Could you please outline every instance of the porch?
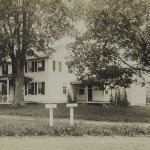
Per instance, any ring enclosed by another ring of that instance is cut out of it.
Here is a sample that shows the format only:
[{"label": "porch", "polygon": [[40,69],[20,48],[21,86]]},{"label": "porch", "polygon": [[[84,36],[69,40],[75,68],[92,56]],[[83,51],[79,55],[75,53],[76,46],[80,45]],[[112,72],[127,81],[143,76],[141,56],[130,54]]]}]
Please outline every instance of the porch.
[{"label": "porch", "polygon": [[13,99],[13,95],[0,95],[0,104],[12,104]]},{"label": "porch", "polygon": [[108,104],[110,103],[110,99],[109,96],[108,91],[104,90],[98,90],[97,87],[91,84],[89,85],[90,84],[85,84],[80,81],[72,81],[71,84],[73,92],[75,102],[76,101],[78,102],[76,103],[92,104]]},{"label": "porch", "polygon": [[[15,76],[11,74],[7,74],[9,75],[4,75],[0,76],[0,104],[12,104],[14,92],[15,92],[15,88],[13,87],[15,87],[14,80]],[[28,82],[32,81],[32,79],[28,77],[24,77],[24,81],[25,83]],[[22,89],[24,89],[23,87]]]}]

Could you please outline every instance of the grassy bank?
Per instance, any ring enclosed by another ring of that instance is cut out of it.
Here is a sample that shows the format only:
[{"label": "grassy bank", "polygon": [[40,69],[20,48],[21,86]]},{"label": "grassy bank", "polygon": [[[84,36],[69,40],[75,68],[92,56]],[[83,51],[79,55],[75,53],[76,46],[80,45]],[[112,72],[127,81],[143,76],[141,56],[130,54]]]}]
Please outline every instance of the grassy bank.
[{"label": "grassy bank", "polygon": [[[125,122],[144,122],[149,123],[150,121],[150,106],[146,106],[124,107],[112,107],[104,108],[98,105],[90,105],[87,104],[83,105],[79,105],[75,110],[75,117],[76,119],[91,120],[98,121]],[[0,115],[16,115],[23,116],[42,117],[49,117],[49,110],[44,108],[46,107],[42,104],[37,104],[39,105],[27,105],[22,107],[14,108],[8,106],[0,105]],[[54,110],[54,117],[57,118],[69,118],[69,110],[70,109],[66,108],[65,104],[59,104],[57,108],[57,109]]]},{"label": "grassy bank", "polygon": [[69,124],[65,123],[61,123],[61,124],[56,122],[54,127],[52,128],[49,127],[48,121],[40,120],[37,119],[33,121],[34,120],[24,120],[4,119],[0,119],[0,136],[14,136],[12,137],[21,136],[113,136],[117,135],[124,136],[129,136],[150,135],[150,127],[144,127],[136,125],[101,125],[81,124],[77,124],[74,126],[69,126]]}]

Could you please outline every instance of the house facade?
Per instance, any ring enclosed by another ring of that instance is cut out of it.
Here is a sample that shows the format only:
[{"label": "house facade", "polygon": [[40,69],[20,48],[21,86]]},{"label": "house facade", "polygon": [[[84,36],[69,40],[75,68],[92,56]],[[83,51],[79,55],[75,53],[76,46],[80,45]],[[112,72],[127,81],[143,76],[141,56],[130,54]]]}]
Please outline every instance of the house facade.
[{"label": "house facade", "polygon": [[[64,56],[62,51],[57,51],[51,55],[49,54],[44,54],[39,56],[41,57],[28,57],[26,61],[25,68],[25,81],[23,89],[24,93],[24,98],[26,102],[30,102],[49,103],[66,103],[68,100],[68,93],[72,94],[71,93],[71,87],[70,82],[75,79],[75,75],[74,75],[72,70],[65,64],[65,61]],[[12,69],[11,62],[3,64],[0,67],[0,101],[5,102],[9,102],[13,100],[14,88],[14,81],[13,83],[14,78],[12,74]]]},{"label": "house facade", "polygon": [[146,105],[146,98],[148,91],[149,90],[145,87],[147,86],[142,86],[139,84],[135,83],[131,84],[129,88],[118,87],[117,89],[111,89],[108,87],[105,88],[105,90],[99,90],[97,89],[99,88],[94,85],[85,85],[81,83],[83,82],[77,81],[70,82],[73,87],[74,95],[75,100],[79,103],[99,103],[106,104],[110,103],[112,97],[114,104],[116,100],[116,94],[120,93],[120,100],[123,100],[124,98],[125,92],[126,94],[126,98],[130,106],[131,105],[142,105],[142,106]]},{"label": "house facade", "polygon": [[[111,95],[115,96],[115,91],[108,88],[102,91],[98,90],[96,86],[92,85],[85,85],[80,81],[77,80],[73,70],[69,68],[66,64],[66,62],[64,50],[58,50],[52,54],[41,54],[40,57],[27,57],[25,68],[25,76],[24,81],[25,81],[23,89],[25,102],[48,103],[66,103],[69,99],[77,101],[79,103],[110,103],[110,99]],[[12,69],[11,62],[9,62],[0,65],[0,102],[10,102],[13,100],[14,88],[14,77],[12,74]],[[130,105],[146,105],[146,87],[136,84],[132,84],[130,88],[125,89],[127,94],[127,98]],[[124,90],[120,88],[121,94]]]}]

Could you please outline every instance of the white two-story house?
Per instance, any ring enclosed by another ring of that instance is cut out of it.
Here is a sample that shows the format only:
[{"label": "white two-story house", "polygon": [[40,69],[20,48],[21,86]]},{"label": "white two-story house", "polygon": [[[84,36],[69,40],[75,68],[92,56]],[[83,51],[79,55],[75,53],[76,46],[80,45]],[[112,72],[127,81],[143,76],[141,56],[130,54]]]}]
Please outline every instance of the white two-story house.
[{"label": "white two-story house", "polygon": [[[23,89],[24,91],[24,98],[26,102],[31,102],[50,103],[66,103],[68,100],[68,94],[72,94],[71,86],[70,82],[75,79],[75,75],[74,75],[72,70],[66,65],[64,51],[62,50],[58,50],[52,54],[42,54],[41,53],[39,57],[27,57],[26,63],[25,66],[25,81]],[[12,101],[14,92],[14,82],[13,84],[14,77],[12,74],[12,69],[11,62],[7,62],[7,63],[0,65],[0,101],[6,102],[5,101],[9,102]]]},{"label": "white two-story house", "polygon": [[[40,54],[39,57],[27,57],[25,68],[25,76],[24,81],[25,81],[23,89],[25,102],[48,103],[66,103],[71,95],[72,97],[71,99],[76,101],[80,103],[110,103],[110,96],[113,91],[105,89],[104,91],[96,90],[96,87],[93,85],[85,85],[75,77],[74,71],[67,66],[65,57],[66,57],[65,49],[60,49],[52,54]],[[11,62],[9,62],[0,65],[0,102],[12,102],[13,98],[14,90],[14,77],[12,74],[12,69]],[[133,84],[130,88],[126,89],[127,93],[128,100],[131,105],[146,105],[146,88],[138,85]]]}]

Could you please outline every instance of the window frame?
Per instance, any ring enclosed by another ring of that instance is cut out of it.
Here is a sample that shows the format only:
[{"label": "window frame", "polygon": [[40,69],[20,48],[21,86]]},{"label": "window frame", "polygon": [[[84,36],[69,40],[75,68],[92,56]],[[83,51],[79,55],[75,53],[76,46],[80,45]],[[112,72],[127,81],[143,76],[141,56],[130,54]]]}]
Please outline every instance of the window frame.
[{"label": "window frame", "polygon": [[2,67],[2,75],[7,75],[8,73],[8,64],[3,64]]},{"label": "window frame", "polygon": [[[27,62],[27,72],[33,72],[33,70],[32,61],[28,61],[30,62]],[[32,68],[29,68],[29,63],[31,66],[30,67]]]},{"label": "window frame", "polygon": [[83,87],[79,87],[79,95],[85,95],[85,88]]},{"label": "window frame", "polygon": [[[27,92],[28,90],[27,95],[32,95],[32,82],[29,82],[27,85]],[[30,88],[29,89],[29,87],[30,87]]]},{"label": "window frame", "polygon": [[[40,95],[42,95],[42,82],[38,82],[37,86],[38,85],[37,87],[38,93]],[[41,85],[41,87],[38,86]]]}]

